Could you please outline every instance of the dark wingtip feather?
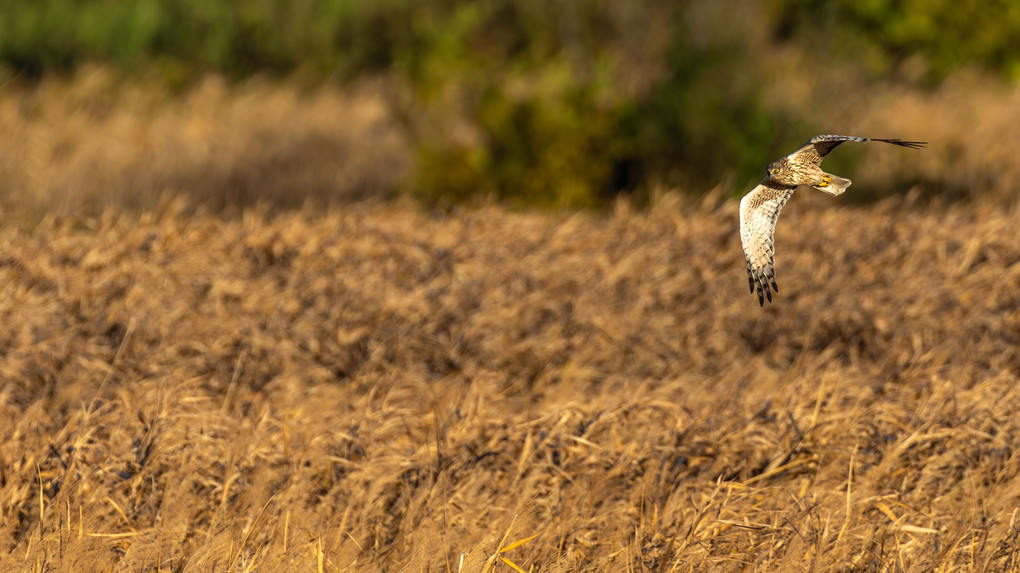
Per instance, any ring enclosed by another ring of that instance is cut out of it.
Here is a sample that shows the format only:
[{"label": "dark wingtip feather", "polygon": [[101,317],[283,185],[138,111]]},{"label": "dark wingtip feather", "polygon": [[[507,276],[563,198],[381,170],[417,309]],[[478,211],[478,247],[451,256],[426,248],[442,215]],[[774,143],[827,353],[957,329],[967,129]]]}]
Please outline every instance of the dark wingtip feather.
[{"label": "dark wingtip feather", "polygon": [[898,139],[871,139],[874,141],[878,141],[887,143],[912,149],[920,149],[925,148],[928,142],[924,141],[905,141]]},{"label": "dark wingtip feather", "polygon": [[749,282],[752,294],[756,292],[760,306],[764,308],[765,300],[772,304],[773,300],[772,290],[779,292],[774,279],[763,275],[756,274],[752,271],[749,271]]}]

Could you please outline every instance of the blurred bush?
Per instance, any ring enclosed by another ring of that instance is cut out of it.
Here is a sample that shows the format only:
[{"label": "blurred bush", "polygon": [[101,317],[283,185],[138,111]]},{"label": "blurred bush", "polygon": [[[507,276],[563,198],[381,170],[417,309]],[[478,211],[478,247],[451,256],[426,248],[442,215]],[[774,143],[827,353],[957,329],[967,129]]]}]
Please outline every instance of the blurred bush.
[{"label": "blurred bush", "polygon": [[854,58],[868,65],[873,73],[888,74],[905,65],[915,66],[922,80],[933,85],[961,67],[974,66],[996,72],[1011,80],[1020,79],[1020,4],[1012,0],[772,0],[776,16],[775,33],[778,39],[794,39],[805,44],[813,42],[846,58]]},{"label": "blurred bush", "polygon": [[682,3],[640,1],[624,4],[597,1],[552,3],[536,0],[497,0],[481,4],[452,5],[448,22],[438,18],[420,27],[422,42],[398,64],[415,86],[414,104],[407,115],[422,120],[416,190],[425,197],[458,199],[480,192],[534,204],[579,206],[594,204],[622,192],[647,191],[652,184],[717,184],[722,176],[737,176],[742,183],[759,177],[762,156],[786,133],[775,114],[759,106],[754,82],[739,78],[747,69],[747,48],[738,41],[715,41],[698,46],[692,39]]},{"label": "blurred bush", "polygon": [[425,2],[403,0],[0,0],[0,76],[27,78],[72,70],[85,61],[113,62],[125,70],[181,85],[210,70],[238,80],[256,73],[314,83],[384,75],[393,87],[391,102],[414,141],[417,167],[411,189],[432,202],[456,201],[480,193],[531,204],[580,206],[596,204],[620,192],[646,192],[659,184],[701,189],[725,180],[738,191],[759,178],[763,157],[771,157],[777,147],[799,143],[813,129],[790,110],[770,108],[758,92],[765,73],[756,68],[761,41],[798,44],[809,55],[823,39],[826,52],[861,61],[880,73],[919,59],[929,81],[936,81],[954,68],[977,60],[1013,76],[1018,72],[1015,31],[1020,23],[1020,9],[1006,0],[992,0],[995,10],[973,2],[864,0],[779,0],[739,3],[705,18],[706,4],[690,0],[559,0],[432,0]]}]

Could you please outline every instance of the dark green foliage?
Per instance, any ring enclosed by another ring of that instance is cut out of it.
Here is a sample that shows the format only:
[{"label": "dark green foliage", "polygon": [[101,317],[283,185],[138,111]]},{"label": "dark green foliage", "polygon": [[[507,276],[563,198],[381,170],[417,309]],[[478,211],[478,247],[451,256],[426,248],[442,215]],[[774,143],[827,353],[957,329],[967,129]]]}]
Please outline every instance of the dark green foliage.
[{"label": "dark green foliage", "polygon": [[[625,159],[632,136],[617,130],[624,116],[622,105],[598,105],[598,86],[579,82],[565,66],[549,66],[540,74],[492,78],[491,83],[477,86],[464,113],[479,132],[478,142],[459,143],[436,132],[420,142],[420,164],[417,191],[427,197],[459,199],[479,191],[532,204],[559,206],[586,206],[594,204],[608,190],[614,162]],[[522,94],[513,94],[507,83],[527,84]]]},{"label": "dark green foliage", "polygon": [[874,73],[887,74],[909,61],[920,66],[922,79],[934,84],[962,66],[973,66],[997,72],[1010,79],[1020,78],[1020,4],[1008,0],[773,0],[778,17],[775,29],[777,37],[801,41],[806,43],[824,41],[825,48],[835,51],[837,58],[854,58],[868,65]]},{"label": "dark green foliage", "polygon": [[[417,192],[429,198],[459,199],[480,191],[533,204],[580,206],[596,204],[621,192],[645,192],[654,184],[694,183],[693,188],[708,188],[727,176],[740,187],[758,178],[762,162],[785,132],[776,129],[776,117],[758,104],[753,81],[737,81],[743,73],[753,78],[744,45],[730,40],[695,46],[690,37],[682,3],[637,2],[639,16],[629,21],[624,13],[609,3],[584,2],[562,5],[538,1],[521,0],[458,5],[445,23],[435,28],[422,27],[422,41],[402,64],[419,91],[422,114],[454,115],[466,119],[475,137],[460,138],[433,130],[420,140]],[[657,52],[633,53],[627,46],[649,33],[662,33]],[[657,30],[642,27],[653,20],[670,24]],[[630,86],[636,68],[641,79],[637,87]]]},{"label": "dark green foliage", "polygon": [[340,68],[350,75],[388,67],[393,60],[392,46],[397,47],[411,33],[411,3],[404,0],[382,0],[364,3],[353,0],[250,0],[238,1],[184,0],[74,1],[70,0],[0,0],[0,63],[27,76],[72,69],[76,64],[90,60],[111,61],[133,70],[156,63],[171,64],[191,75],[212,69],[236,78],[258,72],[283,74],[305,69],[322,78]]}]

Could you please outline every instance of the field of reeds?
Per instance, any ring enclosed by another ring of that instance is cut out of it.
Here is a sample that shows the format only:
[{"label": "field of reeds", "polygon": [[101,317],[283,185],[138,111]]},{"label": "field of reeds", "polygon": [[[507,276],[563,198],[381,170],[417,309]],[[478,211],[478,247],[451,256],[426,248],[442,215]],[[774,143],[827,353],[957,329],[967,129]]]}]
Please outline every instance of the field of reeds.
[{"label": "field of reeds", "polygon": [[[763,309],[748,291],[733,199],[744,191],[740,164],[763,166],[789,149],[768,142],[811,137],[797,125],[718,116],[758,126],[744,139],[703,118],[696,103],[715,108],[715,95],[647,116],[654,123],[673,114],[711,136],[689,144],[715,159],[682,158],[702,171],[688,187],[650,191],[647,209],[606,198],[601,211],[552,211],[493,201],[484,181],[422,151],[434,135],[506,154],[497,181],[529,180],[552,195],[543,204],[613,158],[574,154],[603,148],[556,99],[496,99],[477,126],[442,106],[472,98],[442,91],[436,108],[424,107],[391,77],[364,78],[342,86],[202,74],[169,92],[163,83],[87,63],[72,74],[0,81],[0,571],[806,571],[1006,571],[1020,568],[1020,211],[1015,184],[1020,89],[978,70],[964,69],[940,80],[937,88],[868,79],[838,66],[806,74],[802,52],[772,47],[763,77],[778,77],[752,100],[768,113],[840,133],[930,141],[924,151],[845,145],[825,165],[855,183],[840,199],[802,190],[783,211],[776,237],[779,296]],[[416,177],[440,186],[425,202],[393,197],[416,192]],[[459,183],[477,199],[450,203],[441,184]],[[501,147],[517,127],[531,137],[513,151]],[[535,140],[567,154],[529,153]]]},{"label": "field of reeds", "polygon": [[[0,17],[0,571],[327,572],[1020,571],[1020,173],[1020,56],[1013,34],[1020,13],[1001,0],[977,10],[956,2],[704,2],[382,1],[12,0]],[[768,164],[817,132],[929,141],[925,150],[847,144],[826,160],[826,169],[855,181],[839,199],[804,189],[784,208],[776,234],[778,296],[762,309],[747,287],[735,202]]]},{"label": "field of reeds", "polygon": [[407,203],[355,203],[321,212],[250,209],[235,217],[210,216],[174,200],[137,214],[114,209],[94,218],[47,217],[31,229],[0,229],[0,571],[660,571],[753,570],[998,571],[1015,569],[1020,558],[1020,289],[1020,212],[1001,204],[924,205],[903,198],[861,208],[802,192],[784,210],[777,233],[778,297],[763,310],[749,293],[736,227],[736,204],[713,195],[699,204],[665,193],[645,212],[621,205],[607,213],[513,212],[489,203],[433,213]]}]

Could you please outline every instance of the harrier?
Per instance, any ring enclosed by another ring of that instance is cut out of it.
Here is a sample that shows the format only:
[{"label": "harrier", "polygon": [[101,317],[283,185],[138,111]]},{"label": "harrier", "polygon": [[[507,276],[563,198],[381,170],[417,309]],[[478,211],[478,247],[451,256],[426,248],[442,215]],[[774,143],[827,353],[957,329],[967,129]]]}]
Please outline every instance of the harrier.
[{"label": "harrier", "polygon": [[760,306],[764,306],[765,299],[772,303],[772,291],[778,292],[774,270],[774,228],[781,209],[799,186],[809,186],[834,196],[842,194],[852,182],[848,179],[823,172],[819,166],[826,155],[844,142],[882,142],[913,149],[923,148],[928,142],[903,141],[899,139],[875,139],[838,135],[817,135],[794,153],[770,163],[765,178],[740,201],[740,229],[741,241],[747,264],[751,294],[757,291]]}]

